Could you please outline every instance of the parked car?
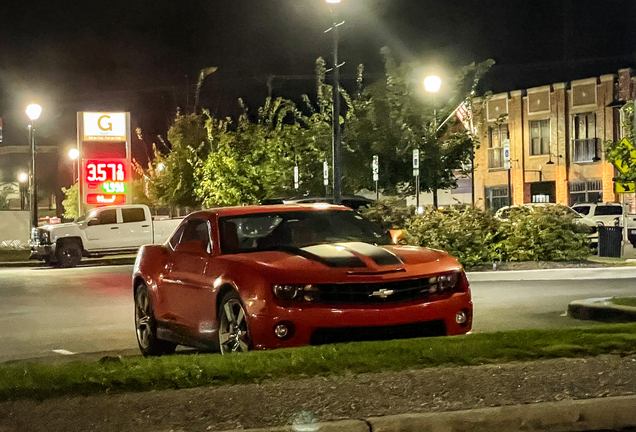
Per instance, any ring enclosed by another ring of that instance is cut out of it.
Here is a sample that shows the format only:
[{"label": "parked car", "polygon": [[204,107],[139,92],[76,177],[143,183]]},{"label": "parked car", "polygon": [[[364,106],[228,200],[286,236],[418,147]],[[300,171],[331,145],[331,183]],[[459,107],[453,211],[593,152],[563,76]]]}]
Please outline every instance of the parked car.
[{"label": "parked car", "polygon": [[598,225],[603,226],[603,225],[614,226],[616,218],[620,218],[624,212],[624,206],[618,203],[579,203],[570,207],[584,218],[592,221]]},{"label": "parked car", "polygon": [[468,281],[459,262],[444,252],[416,247],[395,245],[388,234],[349,208],[326,204],[234,207],[201,211],[188,216],[164,245],[144,245],[139,252],[133,275],[136,333],[141,352],[146,356],[172,353],[178,344],[229,353],[349,341],[464,334],[471,330],[473,309]]},{"label": "parked car", "polygon": [[71,223],[48,225],[43,226],[32,232],[31,243],[31,258],[64,267],[73,267],[81,262],[82,257],[97,257],[107,255],[126,253],[135,253],[142,245],[155,243],[160,244],[164,242],[183,219],[171,219],[167,217],[153,218],[148,207],[144,205],[126,205],[98,208],[88,212]]},{"label": "parked car", "polygon": [[[334,204],[334,200],[333,197],[303,197],[297,198],[275,198],[262,201],[262,205],[291,204],[325,203]],[[357,196],[343,196],[341,200],[341,204],[352,209],[357,211],[360,207],[367,206],[373,203],[373,200],[361,196]]]}]

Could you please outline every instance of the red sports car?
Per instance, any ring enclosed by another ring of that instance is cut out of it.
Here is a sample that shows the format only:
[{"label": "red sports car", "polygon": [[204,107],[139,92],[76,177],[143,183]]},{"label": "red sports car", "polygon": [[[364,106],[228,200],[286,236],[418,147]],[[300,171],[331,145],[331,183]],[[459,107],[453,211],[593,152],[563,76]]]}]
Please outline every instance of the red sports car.
[{"label": "red sports car", "polygon": [[197,212],[186,217],[165,245],[146,245],[139,251],[133,275],[136,331],[139,345],[144,356],[172,353],[178,344],[227,353],[339,342],[463,334],[471,330],[472,322],[472,304],[468,281],[460,264],[445,252],[416,247],[395,245],[389,235],[350,209],[326,204],[222,208]]}]

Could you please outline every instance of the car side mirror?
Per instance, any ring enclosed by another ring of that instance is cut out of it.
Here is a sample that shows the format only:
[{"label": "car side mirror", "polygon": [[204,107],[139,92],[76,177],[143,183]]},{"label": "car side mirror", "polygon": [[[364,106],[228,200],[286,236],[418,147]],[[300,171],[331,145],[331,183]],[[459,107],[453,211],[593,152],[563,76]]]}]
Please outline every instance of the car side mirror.
[{"label": "car side mirror", "polygon": [[97,219],[93,219],[89,220],[87,224],[88,226],[92,226],[99,225],[99,220]]},{"label": "car side mirror", "polygon": [[209,254],[200,241],[196,240],[192,240],[194,241],[189,241],[178,244],[175,248],[175,252],[195,255],[200,256],[204,256]]},{"label": "car side mirror", "polygon": [[393,229],[394,230],[389,230],[389,233],[391,237],[394,244],[398,244],[404,237],[404,235],[403,230],[399,230]]}]

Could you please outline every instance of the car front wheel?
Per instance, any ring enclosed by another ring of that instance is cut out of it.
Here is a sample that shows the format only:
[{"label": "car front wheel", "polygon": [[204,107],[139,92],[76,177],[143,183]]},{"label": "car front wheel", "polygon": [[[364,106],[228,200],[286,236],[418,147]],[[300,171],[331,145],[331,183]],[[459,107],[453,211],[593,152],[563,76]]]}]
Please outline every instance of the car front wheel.
[{"label": "car front wheel", "polygon": [[224,295],[219,304],[220,306],[218,312],[219,336],[220,350],[222,354],[226,354],[236,352],[245,352],[250,349],[251,341],[250,333],[246,313],[239,296],[235,291],[231,291]]},{"label": "car front wheel", "polygon": [[152,300],[149,290],[145,285],[141,285],[136,289],[135,300],[135,322],[137,339],[139,347],[143,356],[160,356],[164,354],[173,354],[177,345],[157,338],[157,329]]}]

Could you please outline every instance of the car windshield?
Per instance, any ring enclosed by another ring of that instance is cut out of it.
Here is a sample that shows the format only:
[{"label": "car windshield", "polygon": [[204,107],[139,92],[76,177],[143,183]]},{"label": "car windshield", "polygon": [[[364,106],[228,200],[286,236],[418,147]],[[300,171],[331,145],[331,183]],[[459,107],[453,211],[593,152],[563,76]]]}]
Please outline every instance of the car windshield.
[{"label": "car windshield", "polygon": [[575,206],[577,207],[573,207],[573,210],[582,215],[589,215],[590,210],[590,206]]},{"label": "car windshield", "polygon": [[80,216],[75,219],[74,220],[75,223],[80,223],[85,221],[95,216],[96,213],[95,210],[92,210]]},{"label": "car windshield", "polygon": [[353,211],[331,210],[323,211],[309,211],[264,213],[220,218],[221,247],[224,253],[234,253],[251,252],[289,248],[300,248],[312,245],[328,243],[349,242],[361,242],[385,245],[392,244],[391,237],[374,224]]}]

